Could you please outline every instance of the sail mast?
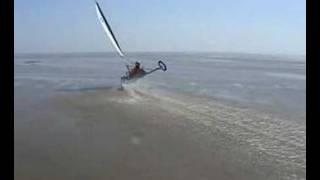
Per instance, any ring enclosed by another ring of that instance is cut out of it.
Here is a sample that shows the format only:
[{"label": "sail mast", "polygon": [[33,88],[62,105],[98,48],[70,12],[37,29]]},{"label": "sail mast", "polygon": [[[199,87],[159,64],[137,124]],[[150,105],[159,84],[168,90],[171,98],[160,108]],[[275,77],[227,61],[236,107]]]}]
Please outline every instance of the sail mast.
[{"label": "sail mast", "polygon": [[121,57],[125,56],[121,49],[119,44],[111,28],[111,27],[107,21],[107,20],[104,15],[97,1],[95,1],[96,5],[96,10],[98,18],[103,28],[107,34],[113,45],[120,56]]}]

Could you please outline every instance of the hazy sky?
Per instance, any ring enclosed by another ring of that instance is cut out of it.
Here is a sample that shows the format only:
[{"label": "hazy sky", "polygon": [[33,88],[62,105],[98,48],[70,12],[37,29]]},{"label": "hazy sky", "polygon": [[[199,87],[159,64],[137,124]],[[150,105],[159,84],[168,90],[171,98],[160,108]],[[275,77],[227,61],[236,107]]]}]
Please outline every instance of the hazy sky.
[{"label": "hazy sky", "polygon": [[[129,51],[225,51],[259,53],[305,54],[306,48],[306,0],[98,0],[124,52]],[[14,4],[14,42],[15,52],[72,52],[115,51],[98,21],[94,5],[94,0],[15,0]]]}]

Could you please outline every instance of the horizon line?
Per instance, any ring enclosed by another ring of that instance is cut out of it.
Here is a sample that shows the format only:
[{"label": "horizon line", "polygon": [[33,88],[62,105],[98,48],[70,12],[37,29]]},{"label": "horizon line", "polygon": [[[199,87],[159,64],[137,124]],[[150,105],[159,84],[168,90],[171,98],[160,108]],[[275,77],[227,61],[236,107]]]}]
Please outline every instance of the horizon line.
[{"label": "horizon line", "polygon": [[[130,53],[224,53],[237,54],[264,55],[277,55],[282,56],[280,55],[287,56],[302,56],[306,57],[306,54],[299,54],[279,53],[267,53],[253,52],[249,52],[231,51],[126,51],[125,54]],[[104,54],[102,53],[109,54],[114,53],[116,56],[116,52],[114,51],[73,51],[65,52],[62,51],[58,52],[14,52],[14,55],[37,55],[56,54],[90,54],[95,53]]]}]

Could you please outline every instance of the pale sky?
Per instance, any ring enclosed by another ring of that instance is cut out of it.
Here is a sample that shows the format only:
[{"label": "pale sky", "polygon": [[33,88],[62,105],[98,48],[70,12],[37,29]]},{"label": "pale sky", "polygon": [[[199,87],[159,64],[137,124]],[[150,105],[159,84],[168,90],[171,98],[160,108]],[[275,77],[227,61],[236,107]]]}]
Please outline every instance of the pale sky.
[{"label": "pale sky", "polygon": [[[217,51],[253,53],[284,54],[306,55],[306,2],[302,0],[183,0],[98,0],[102,9],[110,24],[124,52],[137,51]],[[115,51],[107,36],[104,32],[97,18],[93,0],[15,0],[14,4],[14,43],[15,53],[24,52],[42,53],[49,52],[104,52]]]}]

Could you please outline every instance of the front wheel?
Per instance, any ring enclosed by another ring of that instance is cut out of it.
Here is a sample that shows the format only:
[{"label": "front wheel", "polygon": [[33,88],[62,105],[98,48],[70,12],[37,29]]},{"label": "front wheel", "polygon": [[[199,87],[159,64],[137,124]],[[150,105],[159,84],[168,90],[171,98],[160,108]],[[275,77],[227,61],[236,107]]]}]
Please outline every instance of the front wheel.
[{"label": "front wheel", "polygon": [[168,70],[167,69],[166,64],[165,66],[165,62],[164,64],[161,60],[157,62],[159,63],[158,64],[160,68],[164,71]]}]

